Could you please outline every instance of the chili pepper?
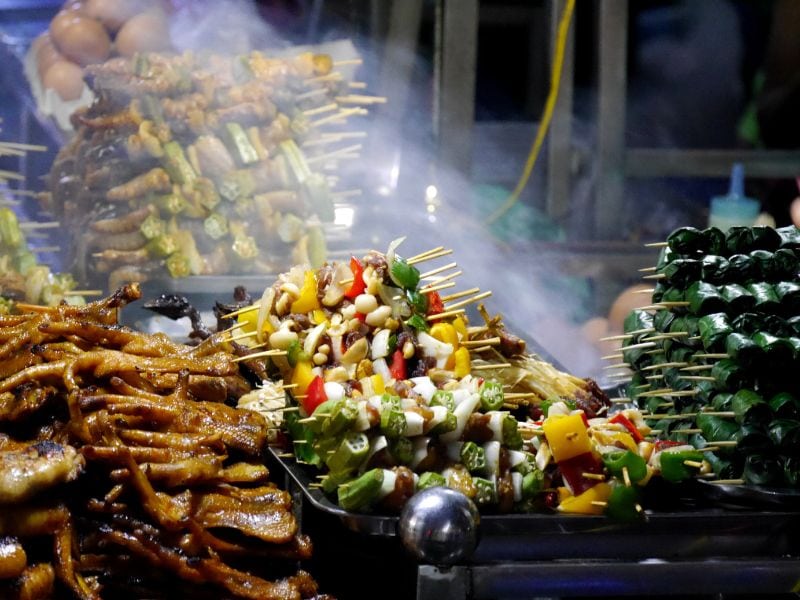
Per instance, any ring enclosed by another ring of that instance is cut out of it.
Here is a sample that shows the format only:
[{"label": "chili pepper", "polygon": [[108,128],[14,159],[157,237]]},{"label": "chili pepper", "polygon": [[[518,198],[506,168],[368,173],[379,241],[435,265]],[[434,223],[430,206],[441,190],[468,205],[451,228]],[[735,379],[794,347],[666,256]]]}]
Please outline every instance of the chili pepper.
[{"label": "chili pepper", "polygon": [[481,408],[486,411],[497,410],[503,407],[504,397],[502,384],[494,380],[486,380],[482,385],[479,393]]},{"label": "chili pepper", "polygon": [[738,284],[730,283],[720,287],[721,295],[727,306],[727,310],[729,314],[734,315],[751,310],[755,304],[755,299],[751,293],[744,287]]},{"label": "chili pepper", "polygon": [[732,331],[727,315],[723,312],[708,314],[697,320],[699,334],[704,348],[709,351],[719,348],[725,343],[727,337]]},{"label": "chili pepper", "polygon": [[401,348],[397,348],[392,355],[392,360],[389,369],[391,376],[397,381],[402,381],[407,379],[407,370],[406,359],[405,359]]},{"label": "chili pepper", "polygon": [[438,292],[435,291],[427,293],[428,301],[428,309],[427,313],[429,316],[438,314],[444,312],[445,308],[440,296]]},{"label": "chili pepper", "polygon": [[629,419],[621,412],[617,412],[609,421],[610,423],[621,424],[629,431],[636,443],[638,443],[644,440],[644,438],[638,429],[630,419]]},{"label": "chili pepper", "polygon": [[438,473],[432,471],[428,471],[421,474],[417,483],[417,490],[421,491],[430,487],[440,487],[446,485],[446,479]]},{"label": "chili pepper", "polygon": [[307,415],[312,415],[318,406],[324,402],[327,398],[324,388],[324,381],[322,377],[318,375],[312,379],[307,388],[305,393],[306,397],[302,401],[302,405]]},{"label": "chili pepper", "polygon": [[704,457],[702,452],[694,450],[671,450],[667,449],[660,453],[661,477],[667,481],[674,483],[680,482],[693,476],[697,472],[697,467],[685,463],[701,463]]},{"label": "chili pepper", "polygon": [[412,265],[409,265],[405,260],[398,256],[395,256],[395,259],[389,267],[390,277],[397,285],[406,290],[412,289],[416,289],[419,283],[420,277],[420,273],[418,269]]},{"label": "chili pepper", "polygon": [[643,518],[643,513],[640,503],[640,490],[636,487],[621,485],[614,485],[608,498],[605,513],[608,517],[617,521],[622,521],[627,522],[639,520]]},{"label": "chili pepper", "polygon": [[384,469],[376,468],[365,473],[355,480],[340,485],[337,491],[338,502],[341,507],[348,511],[356,511],[368,508],[377,500],[383,485],[384,477]]},{"label": "chili pepper", "polygon": [[363,279],[363,267],[360,261],[355,257],[351,255],[350,264],[350,269],[353,274],[353,282],[345,293],[345,296],[351,300],[355,300],[356,297],[364,292],[366,285]]},{"label": "chili pepper", "polygon": [[640,456],[630,450],[611,452],[603,455],[602,459],[605,466],[612,475],[620,479],[624,479],[624,470],[627,469],[629,481],[636,483],[647,476],[647,468],[646,461]]}]

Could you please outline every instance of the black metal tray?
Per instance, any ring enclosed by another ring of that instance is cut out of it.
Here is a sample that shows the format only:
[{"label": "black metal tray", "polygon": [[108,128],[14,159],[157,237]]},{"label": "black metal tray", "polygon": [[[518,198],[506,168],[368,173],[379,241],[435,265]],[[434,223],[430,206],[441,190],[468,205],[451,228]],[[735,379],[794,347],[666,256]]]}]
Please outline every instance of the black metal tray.
[{"label": "black metal tray", "polygon": [[[710,484],[693,484],[678,489],[672,498],[664,498],[660,490],[662,508],[650,510],[640,523],[620,523],[603,516],[547,514],[524,514],[482,515],[479,526],[480,542],[472,560],[477,563],[526,560],[654,558],[741,556],[745,555],[782,556],[800,554],[800,540],[796,534],[800,525],[800,505],[776,504],[768,510],[755,510],[734,502],[718,503],[726,490],[712,488]],[[340,522],[346,530],[365,536],[392,538],[396,537],[399,519],[397,515],[347,512],[334,503],[318,488],[309,485],[315,481],[313,471],[290,458],[280,458],[277,450],[271,449],[273,456],[286,472],[288,483],[302,494],[305,506]],[[706,494],[707,488],[721,495]]]}]

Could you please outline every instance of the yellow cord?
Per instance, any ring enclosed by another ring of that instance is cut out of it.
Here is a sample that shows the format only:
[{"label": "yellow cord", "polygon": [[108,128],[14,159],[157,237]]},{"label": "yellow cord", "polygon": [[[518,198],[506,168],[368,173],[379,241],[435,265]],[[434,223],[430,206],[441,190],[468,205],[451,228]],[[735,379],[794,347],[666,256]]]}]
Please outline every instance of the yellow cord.
[{"label": "yellow cord", "polygon": [[572,15],[574,11],[575,0],[568,0],[559,23],[551,75],[550,89],[540,124],[534,141],[528,156],[523,172],[515,188],[503,205],[496,210],[488,217],[487,222],[491,224],[510,210],[518,200],[527,185],[542,146],[551,121],[558,95],[560,84],[567,38]]}]

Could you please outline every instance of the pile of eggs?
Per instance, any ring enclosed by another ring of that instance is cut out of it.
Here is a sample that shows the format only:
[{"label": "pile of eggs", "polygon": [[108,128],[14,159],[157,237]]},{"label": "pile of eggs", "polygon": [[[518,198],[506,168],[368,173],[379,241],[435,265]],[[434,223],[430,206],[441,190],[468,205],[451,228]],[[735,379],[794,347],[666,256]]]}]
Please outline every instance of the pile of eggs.
[{"label": "pile of eggs", "polygon": [[53,89],[63,101],[70,101],[80,97],[84,86],[82,68],[87,65],[102,62],[114,55],[131,56],[138,52],[167,50],[171,46],[167,20],[163,4],[158,0],[68,0],[50,23],[48,31],[42,33],[33,42],[32,50],[40,80],[44,89]]}]

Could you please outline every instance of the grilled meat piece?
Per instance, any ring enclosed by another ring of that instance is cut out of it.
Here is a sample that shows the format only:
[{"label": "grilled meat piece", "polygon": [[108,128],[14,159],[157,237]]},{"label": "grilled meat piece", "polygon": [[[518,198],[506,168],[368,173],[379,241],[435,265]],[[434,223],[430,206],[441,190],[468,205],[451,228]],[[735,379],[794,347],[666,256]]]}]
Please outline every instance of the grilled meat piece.
[{"label": "grilled meat piece", "polygon": [[24,450],[0,451],[0,504],[11,504],[23,502],[50,488],[75,479],[82,471],[84,464],[83,459],[73,447],[49,441],[43,441],[33,444]]}]

